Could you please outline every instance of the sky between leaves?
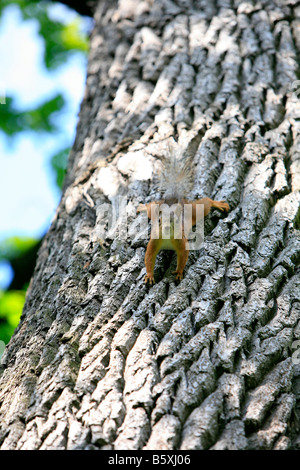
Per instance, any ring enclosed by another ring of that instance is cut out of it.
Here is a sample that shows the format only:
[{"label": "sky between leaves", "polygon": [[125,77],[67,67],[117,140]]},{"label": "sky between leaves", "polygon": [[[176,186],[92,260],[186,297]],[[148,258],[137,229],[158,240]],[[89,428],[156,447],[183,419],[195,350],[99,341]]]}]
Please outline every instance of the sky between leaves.
[{"label": "sky between leaves", "polygon": [[9,340],[19,322],[25,298],[25,294],[34,264],[39,241],[49,226],[59,202],[67,157],[75,136],[78,112],[84,89],[88,44],[87,35],[92,26],[92,19],[83,18],[62,4],[32,0],[1,0],[0,5],[0,350],[0,358],[3,352],[3,347]]},{"label": "sky between leaves", "polygon": [[[55,64],[50,69],[45,66],[45,43],[39,33],[40,23],[34,18],[24,19],[18,5],[10,4],[2,12],[0,19],[0,93],[6,97],[6,102],[3,106],[0,127],[5,129],[7,134],[16,132],[19,125],[27,130],[10,138],[0,131],[0,240],[13,236],[40,238],[48,227],[59,201],[60,193],[50,161],[53,155],[72,145],[75,134],[78,110],[83,94],[85,79],[86,55],[80,53],[68,55],[65,63]],[[78,15],[62,4],[55,4],[49,8],[49,16],[55,21],[62,22],[69,25],[64,34],[66,38],[68,33],[72,36],[72,29],[77,28]],[[54,106],[63,108],[50,122],[52,129],[43,128],[37,121],[39,117],[33,110],[46,100],[53,101]],[[0,285],[4,286],[11,274],[8,266],[3,262],[0,266]],[[16,108],[18,112],[11,123],[4,111]],[[87,31],[91,25],[90,19],[83,19],[82,24]],[[23,112],[31,108],[33,113]],[[32,131],[36,124],[38,131]]]}]

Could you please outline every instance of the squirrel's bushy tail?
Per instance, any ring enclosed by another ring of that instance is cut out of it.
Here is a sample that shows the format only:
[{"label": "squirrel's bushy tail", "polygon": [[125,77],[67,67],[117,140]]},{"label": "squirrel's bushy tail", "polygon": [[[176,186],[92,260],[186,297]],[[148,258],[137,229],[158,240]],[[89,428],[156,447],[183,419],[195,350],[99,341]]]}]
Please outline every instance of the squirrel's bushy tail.
[{"label": "squirrel's bushy tail", "polygon": [[162,168],[160,176],[160,190],[163,194],[163,197],[167,204],[171,204],[182,201],[193,188],[194,179],[193,164],[193,159],[182,151],[181,147],[176,148],[174,143],[173,147],[169,144],[168,150],[165,155],[161,157],[162,164]]}]

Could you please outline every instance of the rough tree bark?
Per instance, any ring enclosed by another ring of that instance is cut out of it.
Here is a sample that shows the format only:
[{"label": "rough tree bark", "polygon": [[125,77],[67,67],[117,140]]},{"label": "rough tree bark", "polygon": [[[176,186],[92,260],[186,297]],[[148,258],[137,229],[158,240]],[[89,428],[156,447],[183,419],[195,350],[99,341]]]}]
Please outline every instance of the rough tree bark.
[{"label": "rough tree bark", "polygon": [[[65,189],[54,221],[42,245],[19,327],[7,347],[2,359],[0,389],[0,449],[284,449],[300,447],[298,432],[300,380],[296,340],[300,339],[299,215],[300,187],[300,105],[292,84],[299,78],[300,6],[295,0],[173,0],[102,0],[96,8],[86,85],[75,142],[72,150]],[[176,261],[166,252],[159,256],[155,272],[157,282],[153,288],[143,284],[145,241],[132,238],[99,240],[96,229],[103,221],[102,206],[119,194],[127,194],[130,221],[139,202],[147,202],[157,197],[157,181],[154,175],[157,159],[172,136],[194,156],[195,185],[192,197],[207,196],[228,201],[231,209],[227,217],[212,213],[206,221],[204,246],[190,255],[182,283],[176,283],[171,273]]]}]

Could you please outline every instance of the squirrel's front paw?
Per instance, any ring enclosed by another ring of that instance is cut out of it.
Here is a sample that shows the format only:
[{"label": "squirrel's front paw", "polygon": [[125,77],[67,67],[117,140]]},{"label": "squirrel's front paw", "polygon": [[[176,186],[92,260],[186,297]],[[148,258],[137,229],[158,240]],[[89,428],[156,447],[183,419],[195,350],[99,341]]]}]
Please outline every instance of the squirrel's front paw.
[{"label": "squirrel's front paw", "polygon": [[183,278],[183,274],[182,272],[178,272],[177,270],[175,271],[173,271],[172,274],[176,274],[175,279],[181,281]]},{"label": "squirrel's front paw", "polygon": [[146,274],[145,279],[144,277],[144,281],[147,285],[148,280],[150,285],[156,284],[155,283],[155,282],[153,274]]},{"label": "squirrel's front paw", "polygon": [[229,211],[229,207],[228,203],[224,200],[223,200],[219,202],[219,209],[222,211],[227,211],[227,212]]}]

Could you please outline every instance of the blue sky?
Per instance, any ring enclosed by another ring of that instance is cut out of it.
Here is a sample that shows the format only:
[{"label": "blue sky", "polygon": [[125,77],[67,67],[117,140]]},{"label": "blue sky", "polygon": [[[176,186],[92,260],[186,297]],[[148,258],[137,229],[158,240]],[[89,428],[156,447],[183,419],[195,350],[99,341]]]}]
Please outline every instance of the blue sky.
[{"label": "blue sky", "polygon": [[[20,110],[36,106],[60,93],[64,95],[66,106],[56,119],[60,126],[60,132],[53,134],[27,132],[21,133],[12,140],[0,133],[0,241],[10,236],[24,236],[38,238],[44,234],[52,219],[59,201],[60,195],[55,183],[55,176],[50,165],[51,156],[60,150],[71,145],[74,139],[78,112],[84,90],[86,65],[86,58],[80,53],[73,55],[68,62],[53,72],[47,70],[43,61],[43,41],[38,35],[38,23],[34,20],[23,21],[21,14],[16,6],[11,5],[5,9],[0,21],[0,93],[15,98],[15,104]],[[52,7],[51,13],[54,17],[71,22],[74,12],[62,5]],[[0,266],[0,288],[6,286],[11,275],[10,267],[3,262]]]}]

